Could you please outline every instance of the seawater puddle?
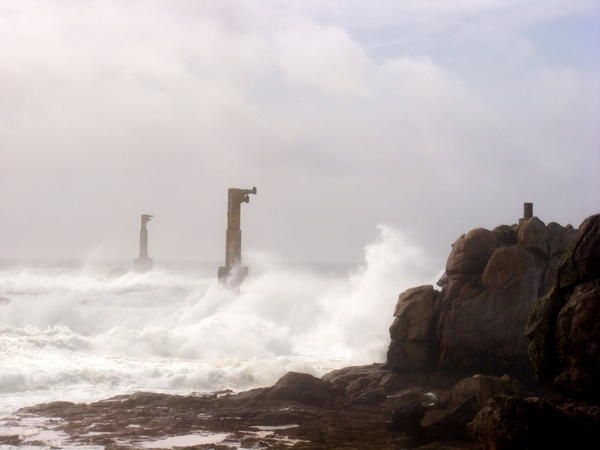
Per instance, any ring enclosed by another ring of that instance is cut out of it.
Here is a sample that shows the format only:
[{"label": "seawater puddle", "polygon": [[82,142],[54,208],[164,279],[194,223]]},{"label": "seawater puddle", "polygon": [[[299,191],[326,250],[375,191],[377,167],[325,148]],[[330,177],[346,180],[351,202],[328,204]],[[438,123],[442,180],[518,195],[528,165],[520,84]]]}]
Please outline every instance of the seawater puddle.
[{"label": "seawater puddle", "polygon": [[137,445],[143,448],[172,448],[177,446],[181,447],[208,444],[220,444],[230,435],[226,433],[220,433],[212,434],[208,433],[204,434],[191,434],[172,436],[156,440],[138,442]]},{"label": "seawater puddle", "polygon": [[256,429],[260,431],[271,431],[284,430],[298,427],[300,425],[296,424],[289,424],[291,425],[286,425],[270,426],[266,425],[262,426],[250,426],[250,428],[252,428]]},{"label": "seawater puddle", "polygon": [[22,415],[0,417],[0,442],[2,442],[2,438],[8,438],[15,435],[20,442],[16,445],[10,445],[0,444],[0,450],[11,450],[15,449],[24,450],[59,449],[71,450],[73,449],[104,450],[104,446],[87,445],[83,446],[70,442],[71,437],[66,433],[58,429],[62,425],[65,423],[62,419]]},{"label": "seawater puddle", "polygon": [[[74,437],[59,429],[68,424],[62,418],[42,417],[21,414],[0,417],[0,450],[31,450],[54,449],[77,450],[83,449],[90,450],[104,450],[105,446],[82,442],[83,439],[101,436],[110,439],[113,445],[117,445],[134,449],[169,449],[188,446],[217,444],[221,446],[229,447],[233,450],[243,450],[254,448],[257,441],[262,440],[290,447],[303,441],[286,437],[277,432],[298,427],[298,424],[276,425],[263,425],[251,426],[249,430],[241,430],[230,433],[225,433],[201,431],[180,435],[164,436],[152,439],[141,440],[137,439],[123,439],[120,435],[120,429],[114,432],[99,432],[91,431]],[[18,442],[7,444],[3,443],[3,438],[15,438]],[[140,426],[130,425],[124,428],[136,428]]]}]

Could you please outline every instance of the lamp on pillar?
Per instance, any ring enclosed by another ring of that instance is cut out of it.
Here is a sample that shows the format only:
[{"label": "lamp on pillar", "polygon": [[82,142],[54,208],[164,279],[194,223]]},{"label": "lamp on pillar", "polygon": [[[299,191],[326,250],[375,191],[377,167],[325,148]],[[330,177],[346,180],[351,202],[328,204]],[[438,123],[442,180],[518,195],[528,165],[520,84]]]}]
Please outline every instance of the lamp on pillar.
[{"label": "lamp on pillar", "polygon": [[226,281],[230,284],[235,285],[239,285],[243,281],[247,274],[248,268],[242,266],[241,251],[241,203],[249,203],[249,195],[258,193],[256,187],[250,189],[228,188],[228,209],[227,218],[228,224],[226,234],[225,266],[218,267],[218,279],[222,282]]},{"label": "lamp on pillar", "polygon": [[153,260],[149,258],[148,251],[148,235],[147,224],[153,217],[152,215],[142,214],[141,217],[141,224],[139,242],[139,257],[134,260],[134,270],[140,272],[144,272],[150,270],[153,266]]}]

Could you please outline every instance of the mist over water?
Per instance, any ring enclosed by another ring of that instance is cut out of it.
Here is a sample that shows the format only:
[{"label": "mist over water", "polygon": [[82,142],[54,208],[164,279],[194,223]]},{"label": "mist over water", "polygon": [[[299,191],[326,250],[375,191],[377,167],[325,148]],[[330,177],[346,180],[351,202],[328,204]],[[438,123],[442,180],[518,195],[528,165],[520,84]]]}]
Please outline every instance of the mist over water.
[{"label": "mist over water", "polygon": [[129,273],[111,278],[107,269],[89,266],[5,264],[0,267],[0,296],[8,300],[0,301],[0,415],[28,405],[51,400],[87,401],[139,390],[186,393],[230,388],[236,390],[270,384],[290,369],[321,375],[337,367],[384,360],[393,309],[398,293],[405,288],[434,281],[437,269],[419,249],[408,242],[398,231],[382,226],[377,241],[365,246],[363,263],[348,267],[322,265],[294,266],[278,263],[274,257],[262,254],[248,254],[246,260],[251,269],[250,276],[238,291],[230,290],[216,283],[216,267],[200,269],[194,264],[160,267],[146,274]]}]

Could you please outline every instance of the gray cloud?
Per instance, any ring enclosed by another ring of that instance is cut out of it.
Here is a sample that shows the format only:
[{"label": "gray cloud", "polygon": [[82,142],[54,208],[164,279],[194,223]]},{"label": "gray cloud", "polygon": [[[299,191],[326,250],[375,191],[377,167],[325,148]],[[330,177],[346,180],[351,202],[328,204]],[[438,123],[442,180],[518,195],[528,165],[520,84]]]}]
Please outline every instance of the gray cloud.
[{"label": "gray cloud", "polygon": [[[385,2],[366,8],[364,2],[56,2],[4,1],[0,10],[0,202],[2,206],[0,247],[3,257],[133,256],[139,212],[155,213],[151,228],[151,251],[156,258],[220,259],[223,251],[226,187],[258,185],[259,194],[244,210],[244,236],[249,247],[276,253],[293,260],[358,260],[364,244],[377,235],[376,224],[383,223],[405,230],[414,242],[442,258],[453,238],[470,227],[516,221],[523,201],[533,200],[542,219],[576,223],[600,207],[600,154],[598,65],[550,64],[522,32],[530,26],[575,15],[597,13],[592,4],[584,2],[519,2],[469,1],[452,8],[449,2]],[[383,56],[376,48],[387,42],[402,42],[388,47]],[[456,52],[462,44],[470,48],[467,59]],[[413,43],[419,52],[406,51],[406,43]],[[426,52],[436,42],[436,52]]]}]

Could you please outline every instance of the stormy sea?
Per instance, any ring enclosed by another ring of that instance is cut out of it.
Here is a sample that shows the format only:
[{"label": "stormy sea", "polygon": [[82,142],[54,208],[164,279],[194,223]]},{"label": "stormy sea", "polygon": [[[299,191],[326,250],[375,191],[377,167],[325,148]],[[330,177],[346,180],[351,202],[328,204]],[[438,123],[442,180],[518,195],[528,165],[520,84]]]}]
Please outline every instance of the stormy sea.
[{"label": "stormy sea", "polygon": [[1,261],[0,266],[0,418],[23,407],[56,400],[87,402],[138,391],[174,393],[211,392],[225,389],[238,390],[269,385],[290,370],[320,375],[338,367],[385,360],[385,351],[389,342],[388,329],[397,294],[405,288],[435,280],[436,271],[422,252],[407,242],[398,231],[380,226],[378,240],[365,246],[364,261],[352,264],[289,264],[262,253],[249,253],[245,261],[250,267],[250,275],[238,290],[221,286],[216,279],[217,263],[179,262],[156,262],[153,270],[142,274],[130,271],[132,261]]}]

